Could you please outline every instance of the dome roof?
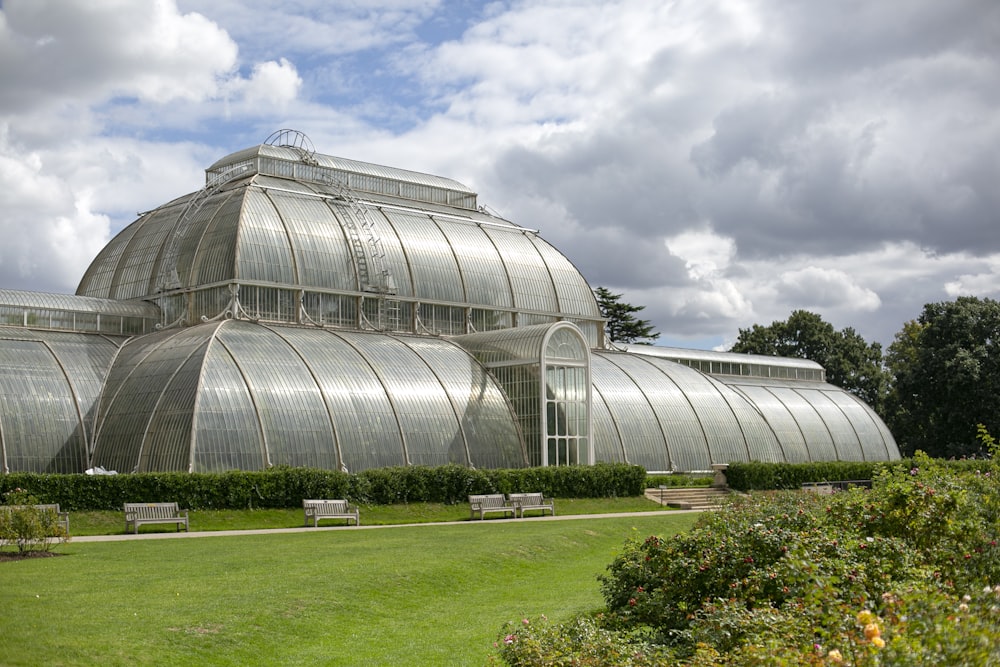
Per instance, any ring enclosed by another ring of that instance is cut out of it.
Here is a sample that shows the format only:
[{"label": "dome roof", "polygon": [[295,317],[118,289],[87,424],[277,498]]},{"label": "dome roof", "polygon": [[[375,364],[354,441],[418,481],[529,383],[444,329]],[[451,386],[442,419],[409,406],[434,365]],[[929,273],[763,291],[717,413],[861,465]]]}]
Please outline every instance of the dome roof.
[{"label": "dome roof", "polygon": [[144,214],[115,237],[87,269],[76,294],[109,299],[151,299],[161,294],[230,282],[288,287],[344,294],[386,294],[398,299],[597,320],[601,317],[589,284],[567,258],[533,231],[476,209],[476,193],[450,179],[303,152],[292,147],[264,145],[229,155],[209,168],[207,187]]}]

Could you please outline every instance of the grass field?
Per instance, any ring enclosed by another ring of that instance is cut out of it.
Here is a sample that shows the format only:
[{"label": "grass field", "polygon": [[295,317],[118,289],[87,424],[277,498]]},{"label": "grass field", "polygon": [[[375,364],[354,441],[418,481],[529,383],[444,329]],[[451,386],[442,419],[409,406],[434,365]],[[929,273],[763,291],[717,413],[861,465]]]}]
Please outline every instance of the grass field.
[{"label": "grass field", "polygon": [[56,548],[61,556],[0,563],[0,665],[17,665],[485,665],[503,622],[544,614],[554,620],[601,605],[597,578],[628,539],[689,529],[697,514],[586,518],[563,521],[470,522],[459,525],[423,526],[159,540],[132,539],[114,542],[67,543]]},{"label": "grass field", "polygon": [[[303,527],[303,509],[228,510],[196,510],[190,512],[190,531],[215,531]],[[361,524],[366,525],[385,525],[458,521],[470,520],[468,504],[412,503],[411,504],[360,506]],[[556,499],[556,510],[559,515],[573,515],[664,510],[658,504],[640,496],[620,498]],[[124,520],[122,511],[92,511],[88,512],[71,512],[70,517],[71,535],[78,536],[120,534],[124,532]],[[174,532],[177,526],[152,524],[141,526],[141,532]],[[335,525],[336,522],[328,521],[321,525]]]}]

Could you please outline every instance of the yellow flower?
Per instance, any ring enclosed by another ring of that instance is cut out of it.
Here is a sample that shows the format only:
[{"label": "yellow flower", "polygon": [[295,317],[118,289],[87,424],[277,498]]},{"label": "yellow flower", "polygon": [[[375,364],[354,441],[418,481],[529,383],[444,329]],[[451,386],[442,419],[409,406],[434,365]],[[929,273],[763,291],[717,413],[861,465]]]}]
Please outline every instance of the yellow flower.
[{"label": "yellow flower", "polygon": [[832,649],[828,652],[827,657],[830,661],[834,663],[839,664],[843,662],[843,657],[840,651],[836,649]]},{"label": "yellow flower", "polygon": [[867,610],[863,610],[857,614],[857,622],[861,625],[867,625],[874,622],[876,619],[875,615],[869,610],[865,609]]},{"label": "yellow flower", "polygon": [[864,628],[864,634],[867,640],[872,640],[880,636],[880,630],[877,624],[873,622],[867,623]]},{"label": "yellow flower", "polygon": [[876,636],[871,639],[872,644],[878,648],[884,648],[886,644],[884,640],[880,636]]}]

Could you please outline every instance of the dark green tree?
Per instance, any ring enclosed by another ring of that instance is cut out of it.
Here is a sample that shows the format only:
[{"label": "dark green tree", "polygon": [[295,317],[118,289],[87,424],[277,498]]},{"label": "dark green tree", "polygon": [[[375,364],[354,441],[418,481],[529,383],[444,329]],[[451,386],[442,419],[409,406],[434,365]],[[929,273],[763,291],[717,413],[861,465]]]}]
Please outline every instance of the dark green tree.
[{"label": "dark green tree", "polygon": [[737,341],[731,348],[732,352],[803,358],[815,361],[825,368],[827,381],[855,394],[881,415],[884,408],[889,376],[883,364],[881,345],[877,342],[869,344],[851,327],[838,331],[818,315],[809,311],[795,310],[786,321],[775,321],[770,326],[754,325],[748,329],[740,329]]},{"label": "dark green tree", "polygon": [[605,327],[607,338],[610,342],[650,344],[659,337],[659,333],[654,331],[654,328],[649,321],[636,318],[635,314],[644,310],[646,306],[638,306],[627,303],[621,301],[622,294],[616,294],[604,287],[599,286],[594,291],[601,314],[607,321]]},{"label": "dark green tree", "polygon": [[986,455],[983,444],[977,436],[977,424],[983,424],[990,433],[1000,430],[1000,301],[961,296],[956,301],[927,304],[917,320],[906,323],[887,350],[886,360],[894,379],[888,399],[886,420],[905,456],[920,449],[932,456],[943,458]]}]

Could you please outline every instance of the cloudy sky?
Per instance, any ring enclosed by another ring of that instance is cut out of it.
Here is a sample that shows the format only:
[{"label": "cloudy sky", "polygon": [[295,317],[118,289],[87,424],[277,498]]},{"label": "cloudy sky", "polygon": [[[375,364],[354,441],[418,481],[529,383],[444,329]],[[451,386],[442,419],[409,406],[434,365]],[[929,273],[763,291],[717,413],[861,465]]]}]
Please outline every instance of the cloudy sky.
[{"label": "cloudy sky", "polygon": [[457,0],[0,0],[0,288],[72,293],[89,262],[111,237],[142,212],[202,186],[205,167],[230,152],[261,143],[276,129],[304,131],[319,152],[447,176],[477,189],[481,202],[517,224],[536,229],[573,261],[590,282],[624,294],[661,333],[661,344],[708,349],[732,344],[741,328],[782,320],[802,308],[884,345],[927,304],[967,295],[1000,298],[1000,4],[995,0],[841,0],[823,3],[794,0],[557,0],[480,2]]}]

